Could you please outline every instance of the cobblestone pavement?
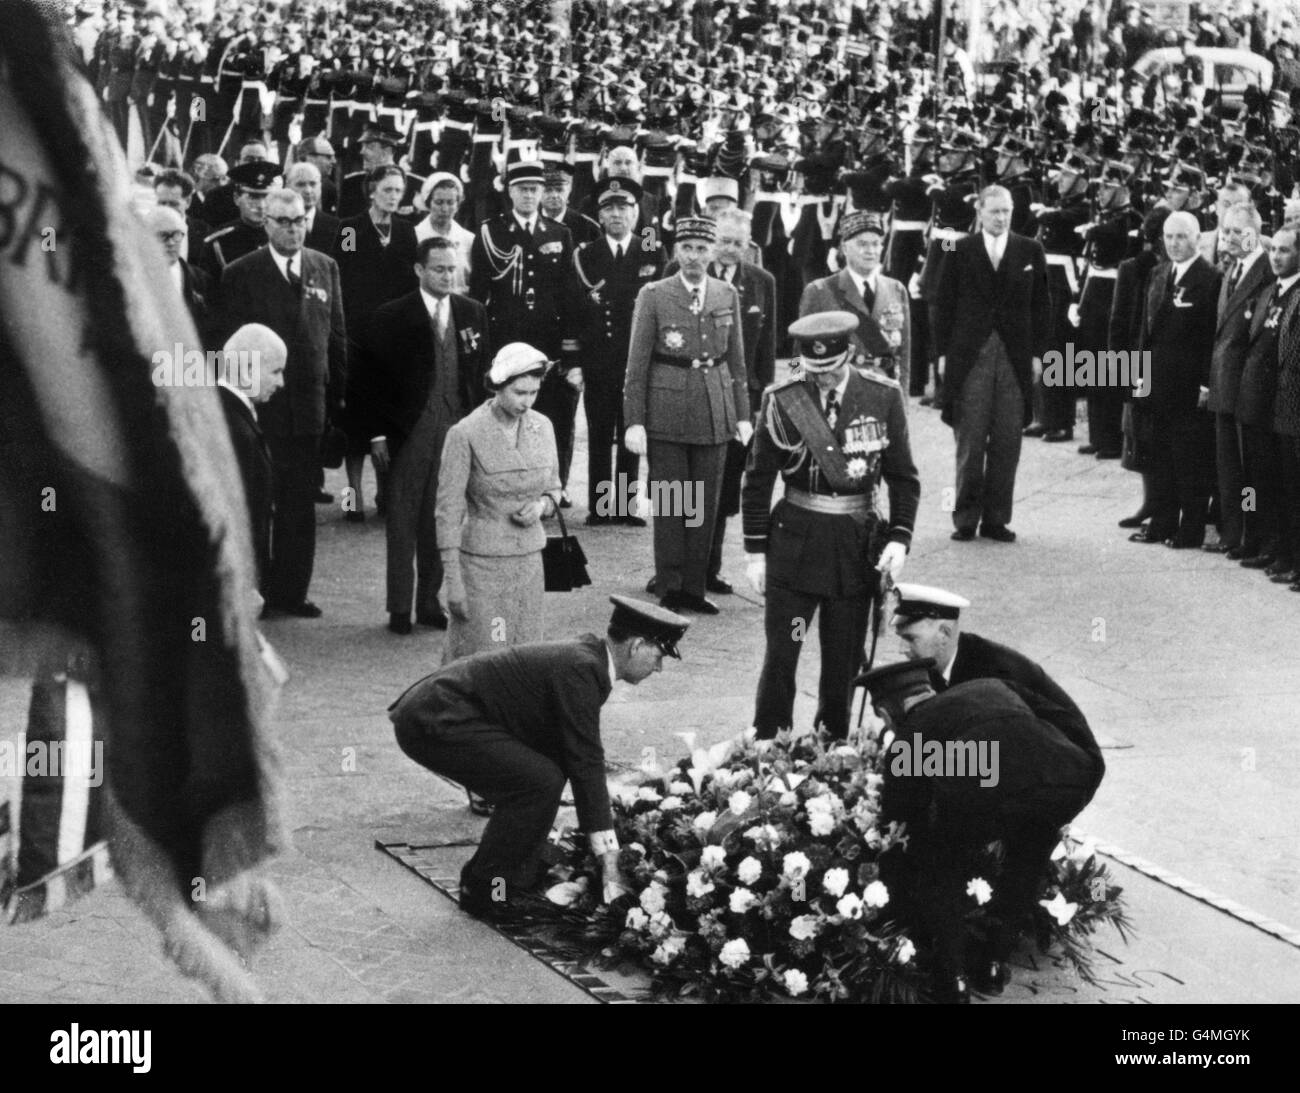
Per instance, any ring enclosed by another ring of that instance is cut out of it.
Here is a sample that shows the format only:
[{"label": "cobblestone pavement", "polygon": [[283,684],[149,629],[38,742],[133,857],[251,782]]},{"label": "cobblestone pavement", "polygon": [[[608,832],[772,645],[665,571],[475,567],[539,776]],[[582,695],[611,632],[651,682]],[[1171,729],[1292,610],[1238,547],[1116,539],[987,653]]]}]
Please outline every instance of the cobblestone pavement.
[{"label": "cobblestone pavement", "polygon": [[[936,413],[912,402],[913,447],[924,483],[918,533],[905,578],[949,587],[971,598],[967,627],[1016,646],[1040,661],[1077,700],[1107,747],[1108,778],[1078,825],[1091,834],[1286,924],[1300,928],[1300,746],[1295,733],[1300,673],[1294,645],[1300,597],[1215,555],[1130,544],[1115,522],[1136,508],[1140,482],[1116,464],[1078,456],[1073,447],[1026,440],[1017,490],[1014,545],[951,542],[943,490],[952,483],[953,438]],[[473,839],[478,829],[459,792],[407,761],[393,741],[385,705],[438,661],[442,638],[435,630],[397,638],[383,627],[383,523],[346,524],[338,511],[321,507],[314,599],[326,611],[323,619],[268,622],[266,632],[292,670],[279,722],[295,847],[272,867],[292,916],[255,967],[271,998],[283,1001],[589,1001],[586,995],[447,901],[374,847],[375,840],[445,842]],[[748,726],[762,648],[762,602],[744,587],[738,520],[730,527],[724,571],[738,587],[718,618],[696,620],[682,645],[685,658],[637,688],[618,685],[605,709],[604,734],[612,763],[634,766],[647,748],[675,757],[687,732],[707,744]],[[202,992],[172,972],[153,933],[114,885],[36,924],[0,930],[0,1001],[202,1001]],[[1298,950],[1241,926],[1179,894],[1132,873],[1132,913],[1153,961],[1192,958],[1207,998],[1299,998]],[[583,529],[580,506],[571,520],[589,556],[594,587],[546,598],[548,637],[603,628],[609,593],[641,594],[652,569],[650,533],[629,529]],[[0,680],[0,734],[21,733],[27,697],[22,681]],[[811,718],[818,652],[814,634],[805,655],[797,716]],[[573,497],[585,497],[585,448],[574,463]],[[880,658],[899,656],[894,640],[884,636]]]}]

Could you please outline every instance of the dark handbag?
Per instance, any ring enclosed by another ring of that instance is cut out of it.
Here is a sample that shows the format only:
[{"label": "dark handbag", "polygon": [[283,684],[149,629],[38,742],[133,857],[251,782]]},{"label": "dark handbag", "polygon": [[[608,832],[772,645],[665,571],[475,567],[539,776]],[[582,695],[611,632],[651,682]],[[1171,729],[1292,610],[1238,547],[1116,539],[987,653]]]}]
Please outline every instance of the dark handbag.
[{"label": "dark handbag", "polygon": [[347,438],[343,430],[333,425],[328,425],[321,439],[320,458],[323,467],[330,469],[337,469],[343,465],[347,443]]},{"label": "dark handbag", "polygon": [[1155,446],[1154,423],[1149,412],[1134,405],[1133,400],[1125,400],[1122,413],[1122,434],[1123,438],[1121,464],[1124,469],[1144,473],[1151,471],[1154,463],[1153,454]]},{"label": "dark handbag", "polygon": [[543,550],[544,588],[545,592],[566,592],[592,584],[586,567],[587,559],[577,539],[568,533],[561,510],[557,507],[556,512],[559,522],[561,535],[549,536]]}]

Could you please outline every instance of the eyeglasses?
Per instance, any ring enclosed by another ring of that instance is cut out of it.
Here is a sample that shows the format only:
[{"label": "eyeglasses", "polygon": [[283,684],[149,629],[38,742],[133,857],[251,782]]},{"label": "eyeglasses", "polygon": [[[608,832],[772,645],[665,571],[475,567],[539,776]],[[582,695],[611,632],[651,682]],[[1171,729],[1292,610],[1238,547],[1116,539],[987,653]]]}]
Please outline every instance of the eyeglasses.
[{"label": "eyeglasses", "polygon": [[185,238],[186,231],[182,230],[174,230],[170,231],[161,231],[157,233],[157,238],[164,243],[167,244],[178,242]]},{"label": "eyeglasses", "polygon": [[270,222],[283,229],[299,227],[305,227],[307,220],[306,215],[295,217],[269,217]]}]

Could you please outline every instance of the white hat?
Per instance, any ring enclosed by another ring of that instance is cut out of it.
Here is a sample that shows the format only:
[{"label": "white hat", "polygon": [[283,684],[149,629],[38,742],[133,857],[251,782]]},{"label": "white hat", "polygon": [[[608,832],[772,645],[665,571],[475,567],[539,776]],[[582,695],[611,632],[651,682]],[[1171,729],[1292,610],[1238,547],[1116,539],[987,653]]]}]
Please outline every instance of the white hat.
[{"label": "white hat", "polygon": [[415,208],[425,212],[429,212],[429,202],[435,188],[445,185],[455,185],[460,193],[464,195],[464,185],[459,178],[449,172],[441,171],[429,176],[412,202]]},{"label": "white hat", "polygon": [[894,613],[909,618],[957,619],[962,609],[971,606],[966,598],[936,587],[909,583],[899,583],[895,587],[899,599]]},{"label": "white hat", "polygon": [[729,177],[712,177],[700,180],[697,184],[698,190],[698,200],[702,205],[712,198],[719,197],[727,198],[738,203],[739,199],[739,184],[737,180]]},{"label": "white hat", "polygon": [[545,354],[524,342],[512,342],[503,347],[494,358],[487,377],[489,385],[494,388],[501,388],[520,375],[535,372],[544,372],[550,362]]}]

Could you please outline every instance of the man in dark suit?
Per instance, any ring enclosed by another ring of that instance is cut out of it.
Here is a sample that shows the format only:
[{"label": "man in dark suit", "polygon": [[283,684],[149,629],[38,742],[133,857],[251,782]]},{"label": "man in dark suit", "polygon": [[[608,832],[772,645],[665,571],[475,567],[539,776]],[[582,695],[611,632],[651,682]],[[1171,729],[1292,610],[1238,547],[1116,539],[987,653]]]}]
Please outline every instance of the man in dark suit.
[{"label": "man in dark suit", "polygon": [[206,346],[214,342],[213,319],[214,300],[211,280],[200,270],[189,265],[182,256],[186,248],[186,222],[181,214],[169,206],[157,205],[146,215],[146,225],[159,241],[168,279],[184,301],[202,342]]},{"label": "man in dark suit", "polygon": [[520,161],[508,168],[506,181],[511,210],[482,224],[471,248],[469,295],[484,304],[488,314],[491,354],[513,341],[528,344],[561,363],[546,375],[534,408],[548,417],[554,427],[562,483],[567,483],[573,450],[575,416],[583,377],[576,355],[578,348],[576,337],[580,305],[572,261],[573,239],[565,226],[538,214],[543,187],[543,171],[540,162]]},{"label": "man in dark suit", "polygon": [[1066,692],[1036,662],[1012,648],[961,629],[960,612],[971,605],[964,597],[930,586],[902,582],[896,586],[897,599],[894,609],[893,627],[909,659],[934,661],[930,673],[930,684],[937,693],[974,679],[1002,679],[1039,694],[1074,715],[1076,724],[1087,730],[1074,732],[1070,740],[1088,756],[1093,766],[1094,791],[1106,770],[1101,751],[1081,711]]},{"label": "man in dark suit", "polygon": [[318,207],[325,213],[335,218],[338,201],[338,188],[335,181],[337,157],[331,144],[322,134],[302,140],[295,148],[295,163],[308,163],[316,167],[321,179],[321,188]]},{"label": "man in dark suit", "polygon": [[746,444],[752,434],[743,351],[739,297],[733,287],[706,274],[716,231],[713,221],[686,217],[677,223],[675,250],[680,272],[642,287],[635,304],[624,394],[625,444],[635,455],[648,455],[654,522],[655,589],[666,609],[718,614],[718,607],[704,595],[728,440],[734,437]]},{"label": "man in dark suit", "polygon": [[663,275],[663,248],[646,249],[632,230],[642,192],[638,183],[631,179],[613,178],[600,183],[596,198],[602,230],[600,237],[576,248],[572,262],[583,294],[578,336],[583,383],[583,401],[588,428],[588,526],[616,523],[645,527],[645,519],[625,509],[628,487],[638,481],[639,458],[624,446],[623,399],[633,312],[640,289]]},{"label": "man in dark suit", "polygon": [[420,288],[377,309],[367,339],[364,400],[375,466],[387,475],[387,607],[390,631],[411,634],[411,605],[414,592],[417,623],[445,630],[448,621],[437,600],[443,574],[436,536],[435,513],[440,459],[448,428],[482,402],[487,361],[487,319],[482,304],[452,291],[458,263],[455,245],[444,237],[433,237],[418,244],[415,271]]},{"label": "man in dark suit", "polygon": [[303,200],[308,220],[305,247],[324,253],[332,252],[339,233],[340,221],[322,208],[322,180],[319,170],[310,162],[298,162],[286,171],[285,185],[297,192]]},{"label": "man in dark suit", "polygon": [[271,455],[257,417],[257,406],[263,405],[283,387],[287,348],[282,338],[269,328],[258,324],[246,324],[231,335],[224,347],[218,390],[244,488],[260,595],[264,598],[271,565],[271,541],[274,485]]},{"label": "man in dark suit", "polygon": [[542,214],[566,227],[569,231],[575,248],[596,240],[601,234],[601,226],[592,218],[569,206],[568,202],[572,187],[572,166],[561,161],[548,163],[543,174],[543,194],[540,204]]},{"label": "man in dark suit", "polygon": [[1197,253],[1199,227],[1192,213],[1174,212],[1165,221],[1163,233],[1167,261],[1155,267],[1148,282],[1141,348],[1146,355],[1145,396],[1135,398],[1134,413],[1150,414],[1152,440],[1151,519],[1147,528],[1129,537],[1134,542],[1163,543],[1181,549],[1198,547],[1203,544],[1213,466],[1212,424],[1205,411],[1211,354],[1213,349],[1221,274]]},{"label": "man in dark suit", "polygon": [[884,223],[878,214],[856,211],[842,217],[839,228],[841,247],[847,264],[839,273],[810,282],[803,291],[799,306],[800,316],[831,310],[844,310],[856,315],[860,322],[855,338],[859,368],[876,368],[900,383],[901,390],[908,392],[910,383],[911,333],[910,301],[906,287],[900,282],[885,275],[881,266],[884,244]]},{"label": "man in dark suit", "polygon": [[1254,503],[1244,511],[1243,557],[1240,564],[1248,569],[1261,569],[1277,583],[1290,584],[1297,579],[1293,572],[1300,561],[1292,552],[1292,544],[1284,518],[1281,448],[1273,427],[1283,328],[1296,296],[1295,287],[1300,280],[1300,257],[1296,252],[1294,231],[1282,230],[1270,251],[1270,262],[1276,280],[1263,289],[1252,306],[1249,321],[1249,340],[1239,388],[1235,417],[1240,430],[1243,459],[1243,483]]},{"label": "man in dark suit", "polygon": [[194,180],[184,172],[173,168],[159,173],[153,180],[154,195],[158,205],[173,208],[185,218],[187,235],[187,261],[192,265],[198,262],[205,238],[211,233],[212,227],[205,221],[190,214],[195,188]]},{"label": "man in dark suit", "polygon": [[[763,392],[773,381],[775,369],[776,282],[771,274],[743,258],[751,246],[752,220],[749,213],[734,207],[722,209],[714,218],[717,225],[717,237],[709,275],[730,284],[736,289],[740,301],[742,334],[750,408],[756,412],[761,403]],[[739,514],[742,478],[750,447],[733,438],[728,444],[718,516],[706,576],[706,591],[719,594],[731,594],[733,586],[721,576],[722,556],[728,518]]]},{"label": "man in dark suit", "polygon": [[943,264],[935,292],[935,312],[945,318],[933,330],[944,389],[943,420],[955,429],[957,494],[953,516],[955,541],[969,541],[976,533],[999,542],[1014,542],[1015,534],[1009,528],[1023,426],[1031,419],[1032,387],[1041,373],[1041,359],[1050,335],[1050,303],[1043,245],[1008,231],[1014,207],[1010,192],[999,185],[983,189],[978,202],[981,231],[955,241]]},{"label": "man in dark suit", "polygon": [[661,669],[664,654],[680,658],[676,645],[689,625],[686,620],[649,604],[613,595],[614,610],[604,639],[587,633],[574,640],[505,647],[454,661],[414,685],[388,708],[400,748],[416,762],[479,793],[495,806],[475,853],[461,872],[460,907],[478,917],[497,919],[509,916],[516,896],[527,892],[543,875],[539,857],[555,819],[565,782],[571,784],[580,824],[603,867],[603,900],[611,900],[627,890],[618,873],[619,846],[610,809],[599,716],[616,678],[635,685]]},{"label": "man in dark suit", "polygon": [[[1291,591],[1300,592],[1300,293],[1288,292],[1290,303],[1283,308],[1278,325],[1278,369],[1272,426],[1278,451],[1281,483],[1281,502],[1280,533],[1288,546],[1293,565]],[[1293,229],[1281,229],[1276,234],[1270,246],[1281,257],[1288,250],[1297,254],[1297,232]],[[1281,267],[1291,268],[1290,260]],[[1293,261],[1300,263],[1300,254]]]},{"label": "man in dark suit", "polygon": [[1216,466],[1220,516],[1218,541],[1204,545],[1206,552],[1225,553],[1234,560],[1242,559],[1243,514],[1241,505],[1243,476],[1240,438],[1235,415],[1239,387],[1250,337],[1249,307],[1273,277],[1267,254],[1260,244],[1261,217],[1251,204],[1228,208],[1217,230],[1220,243],[1232,260],[1218,297],[1216,334],[1211,357],[1206,410],[1214,415]]},{"label": "man in dark suit", "polygon": [[[880,813],[882,822],[906,822],[909,836],[906,847],[890,851],[881,871],[903,914],[932,936],[936,963],[934,992],[937,1002],[969,1003],[964,921],[970,903],[966,888],[988,843],[1000,840],[1004,857],[989,909],[994,930],[973,976],[976,991],[1001,994],[1007,979],[1006,962],[1021,928],[1029,924],[1061,827],[1080,813],[1096,791],[1093,764],[1073,740],[1089,731],[1076,710],[1065,708],[1038,693],[1001,679],[975,679],[936,694],[927,678],[934,662],[926,659],[881,667],[858,677],[893,735],[888,744]],[[928,758],[936,747],[946,757],[935,774]]]},{"label": "man in dark suit", "polygon": [[[818,614],[821,659],[817,724],[839,738],[847,735],[851,678],[861,665],[865,637],[878,587],[878,570],[895,578],[901,571],[909,548],[920,494],[919,478],[911,456],[902,394],[896,383],[877,373],[861,374],[850,366],[856,317],[844,311],[800,318],[788,330],[800,343],[800,374],[766,391],[742,488],[747,577],[755,591],[766,596],[764,661],[757,691],[754,724],[761,738],[792,727],[798,659],[814,614]],[[890,526],[881,527],[872,508],[873,491],[883,476],[890,497]],[[771,497],[778,474],[784,481],[784,497],[772,508]]]},{"label": "man in dark suit", "polygon": [[347,377],[347,347],[338,266],[327,256],[303,247],[306,214],[300,197],[292,190],[279,190],[268,199],[266,225],[270,245],[231,263],[222,276],[222,305],[227,331],[253,321],[273,329],[288,345],[285,386],[258,411],[275,467],[275,510],[272,565],[267,587],[267,615],[282,613],[309,618],[320,617],[320,609],[307,599],[314,561],[316,526],[314,507],[320,443],[327,412],[339,410]]}]

